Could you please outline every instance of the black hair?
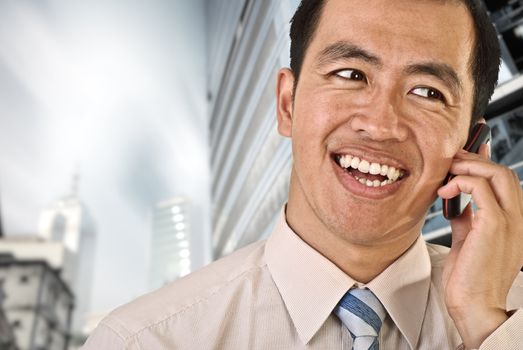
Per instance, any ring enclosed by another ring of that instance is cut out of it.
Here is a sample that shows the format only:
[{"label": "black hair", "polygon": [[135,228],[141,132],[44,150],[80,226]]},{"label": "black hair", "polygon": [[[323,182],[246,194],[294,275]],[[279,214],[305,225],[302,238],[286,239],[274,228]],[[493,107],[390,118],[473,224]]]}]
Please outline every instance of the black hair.
[{"label": "black hair", "polygon": [[[500,62],[500,46],[495,28],[491,21],[487,12],[480,0],[457,0],[465,5],[469,11],[473,20],[475,37],[472,51],[469,60],[470,68],[474,84],[474,90],[471,126],[475,124],[479,118],[484,116],[490,99],[497,84]],[[294,86],[294,91],[296,90],[305,54],[317,28],[326,0],[302,0],[291,21],[290,36],[291,41],[290,54],[290,65],[295,77]]]}]

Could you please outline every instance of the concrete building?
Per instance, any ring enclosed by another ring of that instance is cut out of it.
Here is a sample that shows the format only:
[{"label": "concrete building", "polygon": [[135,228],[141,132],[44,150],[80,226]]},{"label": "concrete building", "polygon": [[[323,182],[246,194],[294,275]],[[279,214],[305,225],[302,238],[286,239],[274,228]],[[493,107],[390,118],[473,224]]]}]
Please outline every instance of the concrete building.
[{"label": "concrete building", "polygon": [[74,301],[73,295],[67,284],[59,277],[59,272],[49,266],[45,260],[18,260],[8,255],[1,255],[0,260],[0,279],[3,285],[4,295],[3,309],[13,331],[18,349],[23,350],[66,350],[69,344],[71,320]]},{"label": "concrete building", "polygon": [[87,316],[90,311],[93,280],[93,271],[96,239],[94,222],[85,206],[73,190],[71,194],[60,199],[41,212],[39,223],[39,236],[49,243],[63,246],[66,264],[62,265],[63,272],[62,277],[74,293],[76,299],[75,308],[73,316],[72,329],[75,338],[74,342],[82,343],[86,336],[82,331],[87,320]]},{"label": "concrete building", "polygon": [[[49,242],[38,236],[14,236],[4,236],[0,241],[0,279],[2,283],[5,302],[2,306],[8,320],[10,329],[14,333],[19,349],[35,349],[29,344],[39,344],[44,340],[34,339],[33,330],[39,315],[30,314],[39,312],[36,308],[41,298],[28,291],[32,288],[50,288],[54,290],[49,293],[63,293],[70,294],[70,301],[66,306],[71,309],[68,314],[72,313],[73,305],[72,294],[63,276],[72,277],[74,262],[74,255],[61,242]],[[65,342],[70,345],[71,315],[68,315],[66,322],[62,318],[61,337],[67,337],[65,341],[59,340],[53,341],[53,349],[63,349],[60,344]],[[30,277],[23,277],[25,271],[41,277],[31,277],[32,282],[24,282]],[[48,272],[52,273],[53,277],[42,282],[37,282],[45,277]],[[54,315],[43,315],[50,319],[44,322],[54,322]],[[18,309],[27,308],[24,303],[31,304],[31,308],[23,312]],[[46,270],[39,272],[31,271],[31,266],[37,266],[33,269]],[[41,332],[55,332],[52,328]],[[14,282],[17,278],[21,279],[20,283]],[[51,282],[56,279],[60,281]],[[1,344],[0,349],[4,349]],[[56,333],[53,337],[57,337]]]},{"label": "concrete building", "polygon": [[7,350],[17,350],[16,340],[13,331],[12,327],[8,320],[4,310],[4,301],[6,294],[5,295],[3,284],[3,280],[0,284],[0,349]]},{"label": "concrete building", "polygon": [[41,260],[46,261],[49,266],[59,272],[62,279],[68,283],[73,280],[74,270],[74,255],[62,242],[49,242],[38,236],[9,235],[0,239],[0,254],[10,254],[18,260]]},{"label": "concrete building", "polygon": [[157,204],[152,213],[152,220],[151,224],[152,228],[150,256],[150,289],[156,289],[164,285],[190,273],[192,264],[190,214],[191,203],[185,197],[177,197],[172,199],[161,202]]},{"label": "concrete building", "polygon": [[[244,0],[228,1],[211,1],[207,2],[208,32],[208,89],[210,130],[211,135],[212,205],[213,246],[214,258],[219,258],[247,244],[266,237],[271,231],[274,221],[287,197],[288,181],[292,162],[290,142],[278,135],[276,128],[275,94],[276,72],[280,67],[289,66],[289,22],[300,0],[268,0],[264,1]],[[493,97],[488,116],[495,123],[494,118],[522,105],[523,67],[523,28],[516,14],[521,13],[523,0],[509,1],[485,1],[500,32],[500,40],[503,51],[503,61],[500,77],[500,84]],[[427,224],[423,230],[429,240],[448,236],[449,229],[441,214],[437,201],[431,210]]]}]

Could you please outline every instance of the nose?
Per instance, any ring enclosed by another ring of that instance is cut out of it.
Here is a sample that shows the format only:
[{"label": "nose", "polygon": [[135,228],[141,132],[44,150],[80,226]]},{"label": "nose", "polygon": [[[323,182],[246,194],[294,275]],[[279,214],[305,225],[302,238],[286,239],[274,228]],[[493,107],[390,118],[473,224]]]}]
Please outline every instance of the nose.
[{"label": "nose", "polygon": [[359,109],[352,117],[350,123],[352,129],[363,137],[376,141],[388,141],[393,140],[401,142],[407,139],[408,131],[402,120],[398,105],[393,96],[388,96],[382,93],[375,96],[368,101],[363,108]]}]

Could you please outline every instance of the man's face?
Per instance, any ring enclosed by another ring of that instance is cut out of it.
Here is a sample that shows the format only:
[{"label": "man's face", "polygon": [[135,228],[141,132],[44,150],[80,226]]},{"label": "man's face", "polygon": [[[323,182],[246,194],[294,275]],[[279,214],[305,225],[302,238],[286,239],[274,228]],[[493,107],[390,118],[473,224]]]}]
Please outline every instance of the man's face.
[{"label": "man's face", "polygon": [[[289,205],[295,205],[301,218],[308,221],[313,229],[324,229],[360,244],[390,239],[408,231],[419,231],[425,214],[450,167],[451,159],[466,141],[472,107],[473,85],[468,64],[474,38],[472,20],[466,8],[457,2],[406,0],[327,0],[318,26],[305,55],[293,105],[286,118],[279,105],[279,131],[292,139],[294,162],[289,201]],[[281,84],[282,77],[290,72],[281,71],[279,97],[289,92],[291,83]]]}]

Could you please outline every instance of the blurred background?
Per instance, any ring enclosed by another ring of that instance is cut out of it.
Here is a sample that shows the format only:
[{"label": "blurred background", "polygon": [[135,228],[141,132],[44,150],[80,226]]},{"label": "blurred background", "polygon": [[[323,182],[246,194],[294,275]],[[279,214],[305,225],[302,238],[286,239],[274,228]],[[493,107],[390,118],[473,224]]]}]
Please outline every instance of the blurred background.
[{"label": "blurred background", "polygon": [[[0,0],[0,349],[78,349],[100,320],[114,308],[174,280],[249,243],[266,238],[286,198],[291,164],[290,142],[277,134],[275,112],[275,79],[278,68],[289,65],[289,22],[299,0]],[[493,159],[514,168],[523,180],[523,0],[485,2],[498,29],[504,55],[499,84],[486,117],[493,130]],[[429,211],[423,232],[425,239],[449,245],[451,230],[442,216],[439,200]]]}]

